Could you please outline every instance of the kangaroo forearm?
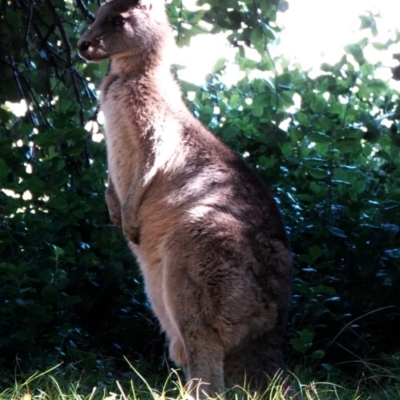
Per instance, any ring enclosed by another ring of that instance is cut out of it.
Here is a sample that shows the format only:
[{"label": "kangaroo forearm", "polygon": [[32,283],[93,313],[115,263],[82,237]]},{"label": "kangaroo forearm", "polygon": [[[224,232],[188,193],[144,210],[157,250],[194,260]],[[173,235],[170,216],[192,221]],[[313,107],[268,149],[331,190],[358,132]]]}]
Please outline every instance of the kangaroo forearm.
[{"label": "kangaroo forearm", "polygon": [[108,186],[105,197],[106,197],[106,202],[108,209],[110,217],[111,222],[119,228],[122,228],[121,217],[121,207],[120,202],[115,191],[115,188],[113,183],[111,179],[109,179]]},{"label": "kangaroo forearm", "polygon": [[139,244],[139,235],[140,237],[139,228],[138,213],[139,211],[140,203],[144,189],[143,184],[141,184],[142,178],[141,180],[138,176],[134,181],[129,189],[128,193],[121,207],[122,228],[125,235],[129,240],[136,244]]}]

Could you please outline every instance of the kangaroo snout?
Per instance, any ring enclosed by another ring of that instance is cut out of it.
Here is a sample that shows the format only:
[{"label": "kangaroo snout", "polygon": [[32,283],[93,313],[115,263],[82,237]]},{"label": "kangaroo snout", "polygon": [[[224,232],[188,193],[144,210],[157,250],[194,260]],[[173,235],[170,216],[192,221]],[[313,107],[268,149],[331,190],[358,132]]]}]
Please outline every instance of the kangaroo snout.
[{"label": "kangaroo snout", "polygon": [[77,44],[79,55],[83,58],[88,60],[90,59],[90,55],[89,53],[92,46],[92,45],[91,41],[86,38],[87,33],[86,33],[78,40]]},{"label": "kangaroo snout", "polygon": [[84,53],[89,49],[91,44],[90,43],[89,41],[80,41],[82,40],[78,41],[78,49],[80,54]]},{"label": "kangaroo snout", "polygon": [[79,55],[83,58],[87,60],[89,60],[91,59],[90,54],[91,42],[86,40],[80,39],[78,42],[78,49]]},{"label": "kangaroo snout", "polygon": [[108,58],[108,56],[104,50],[102,44],[101,40],[97,39],[93,40],[88,40],[85,34],[77,43],[79,54],[81,57],[89,61],[95,62],[99,62]]}]

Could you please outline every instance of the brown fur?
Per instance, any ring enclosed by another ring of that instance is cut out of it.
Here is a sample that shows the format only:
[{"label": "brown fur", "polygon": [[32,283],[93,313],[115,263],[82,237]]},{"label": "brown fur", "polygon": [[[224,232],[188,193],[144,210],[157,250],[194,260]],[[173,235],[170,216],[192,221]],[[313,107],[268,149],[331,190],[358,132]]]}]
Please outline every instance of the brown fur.
[{"label": "brown fur", "polygon": [[243,385],[244,381],[256,388],[266,384],[266,373],[271,377],[284,366],[281,349],[290,297],[292,269],[291,252],[281,217],[275,201],[263,183],[245,163],[202,125],[188,110],[181,98],[181,91],[171,75],[168,54],[172,36],[161,0],[113,0],[100,7],[94,23],[78,43],[81,55],[94,62],[112,58],[111,68],[101,87],[101,108],[104,113],[109,175],[106,199],[112,222],[122,228],[137,259],[144,277],[147,294],[170,344],[170,355],[174,362],[184,368],[188,379],[198,378],[209,385],[204,388],[209,394],[220,393],[226,383]]}]

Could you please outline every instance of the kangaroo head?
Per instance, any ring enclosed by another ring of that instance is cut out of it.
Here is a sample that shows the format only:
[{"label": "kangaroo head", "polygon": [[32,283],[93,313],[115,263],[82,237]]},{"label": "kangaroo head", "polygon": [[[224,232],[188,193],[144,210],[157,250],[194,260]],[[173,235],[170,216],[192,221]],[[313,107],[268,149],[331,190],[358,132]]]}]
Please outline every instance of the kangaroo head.
[{"label": "kangaroo head", "polygon": [[169,36],[169,26],[163,5],[163,0],[110,0],[101,5],[96,14],[95,21],[78,42],[78,47],[80,55],[87,60],[94,62],[98,62],[108,59],[124,57],[137,57],[144,58],[158,52],[164,41],[164,37]]}]

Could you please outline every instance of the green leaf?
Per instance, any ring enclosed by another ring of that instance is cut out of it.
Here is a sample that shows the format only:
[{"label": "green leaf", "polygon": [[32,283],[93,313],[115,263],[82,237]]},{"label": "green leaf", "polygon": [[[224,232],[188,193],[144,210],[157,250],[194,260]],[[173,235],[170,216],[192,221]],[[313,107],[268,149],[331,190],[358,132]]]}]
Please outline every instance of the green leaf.
[{"label": "green leaf", "polygon": [[345,153],[352,153],[360,149],[361,145],[360,140],[358,139],[352,139],[348,138],[350,139],[340,139],[335,142],[335,147],[341,151]]},{"label": "green leaf", "polygon": [[28,136],[32,133],[34,126],[32,124],[28,124],[26,123],[22,125],[19,131],[21,135],[25,137],[30,137]]},{"label": "green leaf", "polygon": [[316,113],[319,114],[321,114],[326,108],[326,103],[325,99],[321,96],[317,96],[312,102],[310,105],[311,110]]},{"label": "green leaf", "polygon": [[58,152],[56,151],[54,146],[50,146],[48,149],[48,154],[47,159],[52,159],[58,156]]},{"label": "green leaf", "polygon": [[60,293],[51,285],[47,285],[42,289],[41,294],[47,301],[52,302],[58,302],[60,298]]},{"label": "green leaf", "polygon": [[312,358],[314,359],[318,359],[322,358],[325,354],[326,353],[322,350],[318,350],[314,351],[311,355]]},{"label": "green leaf", "polygon": [[81,301],[81,297],[76,295],[74,296],[69,296],[65,298],[63,298],[60,302],[60,306],[69,306],[80,303]]},{"label": "green leaf", "polygon": [[310,254],[313,260],[315,260],[320,257],[323,253],[322,249],[318,246],[311,246],[309,250],[309,254]]},{"label": "green leaf", "polygon": [[9,120],[10,118],[10,113],[0,107],[0,120],[4,126]]},{"label": "green leaf", "polygon": [[330,226],[328,226],[328,230],[329,230],[331,234],[337,237],[343,238],[347,238],[347,237],[343,231],[339,228]]},{"label": "green leaf", "polygon": [[307,157],[303,159],[303,161],[306,167],[310,168],[311,167],[318,166],[322,167],[323,166],[328,166],[329,164],[327,160],[322,158],[311,157]]},{"label": "green leaf", "polygon": [[385,253],[388,256],[392,258],[399,259],[400,259],[400,248],[396,248],[394,249],[386,250]]},{"label": "green leaf", "polygon": [[40,271],[40,276],[43,281],[48,284],[52,282],[54,278],[54,274],[53,270],[49,269],[50,268],[45,268]]},{"label": "green leaf", "polygon": [[373,42],[375,43],[372,43],[372,45],[375,49],[380,51],[384,51],[388,50],[388,45],[386,44],[381,43],[377,42]]},{"label": "green leaf", "polygon": [[65,168],[65,161],[63,160],[58,160],[57,163],[55,170],[57,172],[58,172]]},{"label": "green leaf", "polygon": [[326,294],[330,296],[332,296],[336,294],[335,288],[323,285],[318,285],[315,289],[315,290],[317,293]]},{"label": "green leaf", "polygon": [[307,348],[303,342],[299,339],[291,339],[290,342],[294,350],[298,351],[299,352],[304,354],[307,350]]},{"label": "green leaf", "polygon": [[310,330],[306,329],[303,329],[300,333],[299,337],[291,340],[290,342],[295,350],[301,352],[301,353],[305,353],[309,347],[310,348],[312,346],[312,342],[314,334]]},{"label": "green leaf", "polygon": [[298,112],[295,116],[296,119],[299,123],[300,124],[307,127],[310,125],[309,120],[306,114],[302,113],[303,112]]},{"label": "green leaf", "polygon": [[64,249],[61,248],[55,245],[51,246],[53,247],[53,250],[56,256],[59,256],[64,254]]},{"label": "green leaf", "polygon": [[305,343],[311,343],[314,335],[313,332],[307,329],[303,329],[300,333],[300,339]]},{"label": "green leaf", "polygon": [[360,129],[350,128],[346,128],[344,129],[340,129],[336,131],[336,135],[338,138],[347,139],[351,138],[354,139],[362,139],[364,135],[365,132],[364,131]]},{"label": "green leaf", "polygon": [[46,185],[44,181],[39,178],[35,175],[31,175],[28,181],[28,189],[34,192],[38,193],[42,193],[44,190]]},{"label": "green leaf", "polygon": [[332,179],[332,183],[340,185],[352,186],[351,182],[343,180],[337,179]]},{"label": "green leaf", "polygon": [[52,208],[60,211],[64,211],[67,209],[68,205],[68,204],[63,198],[59,197],[51,197],[47,203],[47,207]]},{"label": "green leaf", "polygon": [[263,55],[265,51],[265,40],[262,29],[259,25],[258,25],[251,30],[250,38],[252,43],[258,52]]},{"label": "green leaf", "polygon": [[15,334],[15,337],[20,340],[23,341],[28,340],[32,340],[32,336],[33,334],[32,330],[28,329],[20,329],[22,330],[18,330]]},{"label": "green leaf", "polygon": [[311,258],[309,254],[301,254],[296,257],[300,260],[299,261],[303,262],[307,264],[312,264],[313,262],[312,256]]},{"label": "green leaf", "polygon": [[251,107],[251,114],[256,117],[258,118],[263,116],[264,110],[264,105],[259,102],[253,102],[252,106]]},{"label": "green leaf", "polygon": [[308,172],[313,178],[318,179],[324,179],[328,177],[329,175],[327,171],[323,169],[319,168],[311,168],[313,169],[309,169]]},{"label": "green leaf", "polygon": [[213,69],[213,73],[215,73],[219,72],[225,68],[226,62],[226,58],[224,57],[220,57],[214,65]]},{"label": "green leaf", "polygon": [[74,255],[76,250],[74,245],[72,241],[70,239],[63,248],[63,253],[64,253],[69,256],[73,256]]},{"label": "green leaf", "polygon": [[370,28],[372,22],[371,20],[371,16],[367,16],[363,15],[359,17],[361,19],[361,23],[360,30],[361,30],[365,29]]},{"label": "green leaf", "polygon": [[1,262],[0,265],[0,269],[1,269],[5,272],[3,273],[8,273],[10,271],[15,271],[17,267],[14,264],[5,262]]},{"label": "green leaf", "polygon": [[4,19],[9,26],[13,28],[13,30],[17,31],[20,29],[23,18],[22,11],[18,10],[19,11],[13,11],[9,9],[6,12],[5,17]]},{"label": "green leaf", "polygon": [[384,81],[376,79],[372,79],[368,84],[368,88],[374,93],[378,95],[387,91],[388,87],[386,83]]},{"label": "green leaf", "polygon": [[0,182],[6,180],[8,174],[8,170],[6,162],[1,158],[0,159]]},{"label": "green leaf", "polygon": [[231,125],[222,130],[222,136],[224,139],[225,140],[233,140],[237,138],[237,137],[241,132],[239,128],[233,125]]},{"label": "green leaf", "polygon": [[278,85],[289,86],[291,82],[292,75],[289,73],[285,73],[277,77],[277,83]]},{"label": "green leaf", "polygon": [[318,194],[319,194],[321,190],[321,186],[320,186],[316,183],[315,182],[311,182],[310,186],[310,190],[311,189],[313,193]]},{"label": "green leaf", "polygon": [[366,189],[366,185],[365,181],[357,180],[359,181],[356,181],[353,187],[355,193],[359,194],[363,193]]},{"label": "green leaf", "polygon": [[292,144],[287,142],[281,146],[281,151],[284,157],[289,157],[292,151]]},{"label": "green leaf", "polygon": [[65,136],[65,139],[73,141],[86,138],[88,136],[88,132],[85,129],[81,128],[69,128],[71,129],[67,129],[64,136]]},{"label": "green leaf", "polygon": [[327,143],[331,142],[331,138],[325,134],[321,132],[315,131],[311,131],[307,133],[307,137],[308,137],[310,141],[317,143]]},{"label": "green leaf", "polygon": [[345,45],[345,50],[352,55],[358,64],[361,65],[365,63],[365,60],[364,56],[363,51],[359,44],[351,44],[346,46]]}]

